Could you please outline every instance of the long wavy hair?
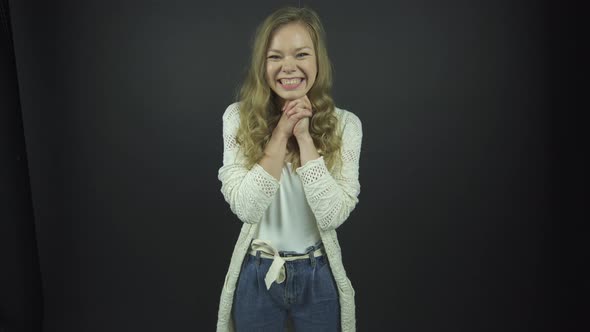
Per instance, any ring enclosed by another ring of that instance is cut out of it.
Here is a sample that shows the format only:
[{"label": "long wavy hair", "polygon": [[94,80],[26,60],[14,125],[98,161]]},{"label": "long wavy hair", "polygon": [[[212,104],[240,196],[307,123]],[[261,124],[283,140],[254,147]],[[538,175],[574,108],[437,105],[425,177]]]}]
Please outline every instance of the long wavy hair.
[{"label": "long wavy hair", "polygon": [[[340,150],[342,143],[342,138],[338,131],[338,119],[335,113],[335,105],[331,96],[332,80],[332,66],[328,56],[324,29],[316,12],[309,8],[284,7],[277,10],[267,17],[257,28],[252,44],[252,52],[249,67],[245,78],[236,95],[240,105],[240,125],[236,136],[236,140],[243,152],[245,157],[246,166],[248,170],[264,156],[264,149],[280,119],[282,105],[278,104],[280,99],[268,84],[265,77],[266,69],[266,55],[269,44],[274,32],[279,28],[290,23],[300,23],[307,28],[314,46],[318,71],[315,82],[307,94],[314,111],[309,124],[309,132],[320,155],[324,157],[328,170],[341,169],[342,163],[342,158]],[[302,164],[299,155],[299,148],[296,139],[293,135],[287,143],[287,151],[294,152],[293,171]]]}]

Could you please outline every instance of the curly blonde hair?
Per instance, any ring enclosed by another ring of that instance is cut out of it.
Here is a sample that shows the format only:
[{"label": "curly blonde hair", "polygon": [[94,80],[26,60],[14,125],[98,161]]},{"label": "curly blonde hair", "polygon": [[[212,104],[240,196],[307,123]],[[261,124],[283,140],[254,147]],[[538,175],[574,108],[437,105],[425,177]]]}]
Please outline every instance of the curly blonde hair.
[{"label": "curly blonde hair", "polygon": [[[250,64],[244,81],[236,95],[240,105],[240,125],[236,136],[236,140],[244,154],[248,170],[264,156],[264,149],[281,117],[281,107],[278,96],[272,91],[265,78],[266,66],[266,53],[273,33],[279,28],[289,23],[300,23],[307,28],[314,46],[318,71],[316,81],[307,94],[314,110],[313,115],[310,119],[309,131],[315,145],[330,171],[342,167],[341,152],[342,138],[338,131],[338,119],[335,113],[335,105],[331,96],[332,80],[332,66],[328,56],[325,38],[325,31],[316,12],[308,8],[283,7],[277,10],[267,17],[258,27],[254,36]],[[299,155],[299,148],[296,139],[293,135],[287,143],[287,151],[294,152],[295,158],[292,164],[294,170],[302,165]]]}]

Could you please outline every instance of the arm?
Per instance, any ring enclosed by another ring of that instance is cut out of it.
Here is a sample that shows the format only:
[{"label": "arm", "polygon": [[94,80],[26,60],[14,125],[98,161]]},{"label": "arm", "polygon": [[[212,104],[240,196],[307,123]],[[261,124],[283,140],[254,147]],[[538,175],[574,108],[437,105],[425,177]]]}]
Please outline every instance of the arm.
[{"label": "arm", "polygon": [[[222,184],[221,191],[225,199],[229,204],[232,211],[243,222],[252,224],[260,221],[271,202],[279,187],[279,181],[268,172],[276,173],[276,166],[281,155],[284,161],[284,153],[280,154],[282,141],[278,139],[268,144],[265,150],[266,155],[261,161],[264,165],[257,163],[249,170],[243,164],[243,155],[239,150],[235,138],[239,124],[239,105],[235,103],[227,108],[223,115],[223,138],[224,144],[223,165],[218,172],[218,178]],[[286,150],[286,141],[284,149]],[[268,167],[269,171],[264,168]]]},{"label": "arm", "polygon": [[288,139],[287,137],[283,136],[275,129],[272,134],[271,138],[265,147],[264,151],[264,155],[262,159],[258,162],[265,170],[279,181],[280,181],[280,176],[283,168],[287,150],[286,148]]},{"label": "arm", "polygon": [[362,125],[360,119],[354,114],[349,112],[345,119],[343,133],[342,156],[343,162],[341,175],[337,170],[333,176],[328,170],[322,156],[312,159],[317,153],[312,142],[302,140],[300,146],[302,166],[296,169],[302,181],[308,203],[316,218],[319,228],[323,230],[336,229],[346,220],[358,202],[358,196],[360,192],[359,171],[359,162],[362,137]]},{"label": "arm", "polygon": [[308,161],[319,158],[320,156],[315,145],[311,136],[309,135],[305,135],[300,138],[298,136],[297,140],[300,150],[300,154],[301,166],[305,165]]}]

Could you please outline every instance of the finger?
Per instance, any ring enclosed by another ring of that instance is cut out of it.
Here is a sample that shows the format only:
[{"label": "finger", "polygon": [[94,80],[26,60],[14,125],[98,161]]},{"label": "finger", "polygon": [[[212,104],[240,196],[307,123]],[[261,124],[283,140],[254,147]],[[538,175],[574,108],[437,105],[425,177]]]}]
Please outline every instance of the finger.
[{"label": "finger", "polygon": [[292,108],[295,107],[296,107],[302,103],[300,99],[294,99],[296,100],[292,100],[288,101],[288,105],[286,106],[285,111],[287,111]]},{"label": "finger", "polygon": [[306,107],[298,107],[296,110],[296,112],[309,112],[311,114],[314,112],[310,109]]},{"label": "finger", "polygon": [[305,104],[303,100],[299,99],[296,99],[292,101],[292,105],[296,107],[300,107]]},{"label": "finger", "polygon": [[297,108],[290,111],[290,115],[297,114],[301,114],[305,116],[311,116],[312,114],[313,113],[309,110],[304,108]]},{"label": "finger", "polygon": [[287,100],[283,106],[282,111],[284,112],[288,110],[290,105],[292,101],[290,99],[288,102]]},{"label": "finger", "polygon": [[300,107],[297,105],[293,105],[290,109],[286,111],[288,116],[289,115],[296,113],[300,111]]},{"label": "finger", "polygon": [[312,111],[312,106],[310,102],[308,101],[307,101],[303,103],[303,108],[307,109],[308,110]]},{"label": "finger", "polygon": [[303,117],[302,112],[292,112],[289,116],[288,114],[289,119],[299,119]]},{"label": "finger", "polygon": [[303,112],[299,112],[294,114],[289,118],[292,119],[297,119],[299,120],[305,118],[310,118],[312,115],[310,111],[305,111]]},{"label": "finger", "polygon": [[290,113],[292,114],[288,115],[288,119],[290,120],[294,119],[299,118],[299,113],[293,112],[295,113]]},{"label": "finger", "polygon": [[312,116],[312,112],[311,111],[307,111],[299,113],[300,115],[301,113],[302,118],[311,118]]},{"label": "finger", "polygon": [[285,105],[284,110],[285,112],[290,110],[295,104],[295,101],[293,100],[288,101]]}]

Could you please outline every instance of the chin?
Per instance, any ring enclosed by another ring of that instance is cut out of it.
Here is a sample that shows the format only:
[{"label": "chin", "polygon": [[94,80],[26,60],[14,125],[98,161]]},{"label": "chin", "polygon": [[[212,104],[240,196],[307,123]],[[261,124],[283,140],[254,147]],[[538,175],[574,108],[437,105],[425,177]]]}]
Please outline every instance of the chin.
[{"label": "chin", "polygon": [[307,93],[307,91],[303,92],[297,92],[285,93],[277,94],[279,97],[285,100],[292,100],[300,98],[306,95]]}]

